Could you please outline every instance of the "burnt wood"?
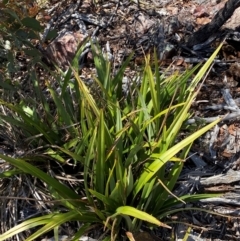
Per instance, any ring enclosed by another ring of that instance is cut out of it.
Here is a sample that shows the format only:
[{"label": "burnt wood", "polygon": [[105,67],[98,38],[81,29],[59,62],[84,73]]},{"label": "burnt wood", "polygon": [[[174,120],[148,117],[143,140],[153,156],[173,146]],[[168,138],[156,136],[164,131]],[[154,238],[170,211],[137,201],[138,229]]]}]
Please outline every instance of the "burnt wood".
[{"label": "burnt wood", "polygon": [[220,10],[218,12],[214,17],[211,22],[205,25],[198,30],[188,39],[187,46],[190,47],[201,43],[205,41],[211,36],[216,33],[221,27],[232,15],[236,8],[240,7],[240,0],[230,0],[228,1],[227,1],[224,7]]}]

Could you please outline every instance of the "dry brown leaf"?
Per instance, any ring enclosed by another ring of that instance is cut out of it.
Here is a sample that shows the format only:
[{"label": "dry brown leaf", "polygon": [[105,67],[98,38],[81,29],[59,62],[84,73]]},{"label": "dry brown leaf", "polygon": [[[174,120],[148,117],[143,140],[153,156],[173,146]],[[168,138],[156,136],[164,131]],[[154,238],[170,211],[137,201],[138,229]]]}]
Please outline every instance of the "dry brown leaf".
[{"label": "dry brown leaf", "polygon": [[228,130],[231,135],[236,135],[236,129],[237,129],[235,125],[233,124],[230,125]]},{"label": "dry brown leaf", "polygon": [[203,18],[198,18],[196,19],[196,23],[200,25],[204,25],[212,21],[211,20],[209,17],[201,17]]}]

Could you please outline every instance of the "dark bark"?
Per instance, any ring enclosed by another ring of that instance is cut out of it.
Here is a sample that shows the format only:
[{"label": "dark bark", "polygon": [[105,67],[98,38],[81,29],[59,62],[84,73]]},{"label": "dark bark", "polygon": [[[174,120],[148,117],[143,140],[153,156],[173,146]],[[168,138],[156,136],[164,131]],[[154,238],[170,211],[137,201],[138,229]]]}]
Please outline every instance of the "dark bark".
[{"label": "dark bark", "polygon": [[187,46],[190,47],[201,43],[205,41],[212,35],[217,32],[220,28],[232,15],[236,8],[240,7],[240,0],[228,0],[225,5],[214,17],[211,22],[205,25],[195,32],[189,39],[187,43]]}]

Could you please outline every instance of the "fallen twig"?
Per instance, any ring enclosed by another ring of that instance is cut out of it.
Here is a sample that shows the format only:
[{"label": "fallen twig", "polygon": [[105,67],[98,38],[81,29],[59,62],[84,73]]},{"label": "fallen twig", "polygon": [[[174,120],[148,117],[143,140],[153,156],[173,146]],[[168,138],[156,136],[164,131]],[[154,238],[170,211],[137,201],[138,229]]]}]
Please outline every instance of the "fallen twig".
[{"label": "fallen twig", "polygon": [[187,124],[193,124],[197,122],[201,122],[210,123],[218,119],[218,118],[222,118],[222,121],[227,121],[234,120],[238,118],[240,118],[240,111],[235,111],[237,112],[231,113],[229,114],[224,116],[222,115],[215,117],[211,117],[205,118],[197,117],[197,116],[191,119],[187,120]]},{"label": "fallen twig", "polygon": [[231,17],[236,8],[238,8],[240,5],[240,0],[230,0],[228,1],[227,1],[224,7],[220,10],[218,12],[214,17],[211,22],[207,24],[202,27],[192,35],[189,39],[187,43],[187,46],[191,47],[198,44],[202,43],[219,30],[222,25]]}]

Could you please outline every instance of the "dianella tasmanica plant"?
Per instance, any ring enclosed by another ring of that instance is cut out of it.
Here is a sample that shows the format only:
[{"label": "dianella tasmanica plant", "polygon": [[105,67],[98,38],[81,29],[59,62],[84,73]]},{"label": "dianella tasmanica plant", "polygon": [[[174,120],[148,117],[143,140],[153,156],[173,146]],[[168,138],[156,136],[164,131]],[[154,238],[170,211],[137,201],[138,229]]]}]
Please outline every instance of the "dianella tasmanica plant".
[{"label": "dianella tasmanica plant", "polygon": [[[58,205],[65,209],[53,209],[51,213],[28,219],[0,235],[0,239],[4,240],[26,230],[39,226],[38,230],[25,240],[33,240],[44,233],[57,228],[64,223],[70,221],[80,221],[83,225],[70,240],[77,240],[82,235],[98,224],[105,228],[104,240],[117,240],[122,230],[134,233],[139,231],[144,222],[153,227],[160,226],[171,229],[170,224],[164,223],[163,219],[169,215],[177,204],[198,200],[211,195],[188,195],[175,197],[172,193],[192,144],[195,140],[215,125],[219,120],[205,126],[197,127],[195,132],[188,130],[186,123],[191,114],[190,107],[197,95],[202,78],[210,67],[221,46],[214,53],[202,67],[197,66],[180,74],[176,74],[166,77],[160,73],[156,57],[152,65],[149,56],[145,56],[145,65],[142,70],[136,72],[135,78],[130,81],[127,89],[123,90],[124,73],[130,62],[131,56],[113,73],[111,63],[101,52],[99,47],[93,44],[92,49],[96,71],[93,81],[92,86],[87,85],[79,74],[77,58],[82,53],[80,48],[68,72],[57,79],[62,79],[59,83],[61,89],[60,96],[47,80],[46,81],[52,101],[50,109],[48,102],[41,93],[36,76],[32,75],[36,92],[42,106],[40,115],[37,108],[25,101],[14,105],[1,100],[1,105],[10,110],[12,114],[11,118],[1,115],[5,122],[12,126],[24,128],[27,140],[32,141],[30,146],[39,145],[41,137],[41,150],[44,154],[44,158],[38,155],[38,162],[45,163],[46,159],[55,160],[61,165],[66,159],[71,159],[81,167],[83,181],[81,185],[81,192],[63,184],[44,171],[32,164],[33,156],[27,158],[23,156],[18,159],[2,155],[0,157],[14,166],[23,173],[27,173],[41,180],[54,200],[58,200]],[[184,133],[184,138],[180,138],[179,133]],[[31,140],[31,135],[37,137]]]}]

